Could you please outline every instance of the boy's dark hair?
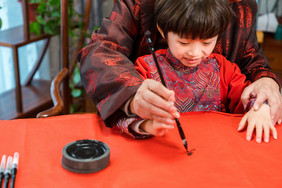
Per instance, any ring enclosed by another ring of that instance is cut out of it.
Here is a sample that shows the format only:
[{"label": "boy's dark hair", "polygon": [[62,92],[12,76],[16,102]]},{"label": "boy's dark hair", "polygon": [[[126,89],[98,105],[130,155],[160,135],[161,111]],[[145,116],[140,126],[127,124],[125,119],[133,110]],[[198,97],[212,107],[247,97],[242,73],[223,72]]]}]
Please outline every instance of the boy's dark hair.
[{"label": "boy's dark hair", "polygon": [[154,12],[155,20],[158,25],[163,32],[166,38],[168,32],[172,32],[176,33],[185,38],[189,36],[193,39],[199,37],[203,39],[211,38],[225,31],[230,21],[233,11],[229,5],[228,0],[156,0],[154,8]]}]

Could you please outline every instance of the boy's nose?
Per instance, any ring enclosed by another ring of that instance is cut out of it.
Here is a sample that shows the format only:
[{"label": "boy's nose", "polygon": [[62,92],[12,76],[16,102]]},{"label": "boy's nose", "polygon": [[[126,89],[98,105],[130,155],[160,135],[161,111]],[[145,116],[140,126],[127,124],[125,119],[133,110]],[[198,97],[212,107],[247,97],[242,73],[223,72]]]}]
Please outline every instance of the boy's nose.
[{"label": "boy's nose", "polygon": [[193,42],[195,43],[191,43],[191,44],[187,50],[188,55],[193,57],[198,58],[201,56],[203,48],[202,50],[202,46],[203,47],[201,43],[199,42]]},{"label": "boy's nose", "polygon": [[187,51],[187,53],[189,56],[196,57],[200,57],[201,55],[201,48],[200,48],[196,46],[193,47]]}]

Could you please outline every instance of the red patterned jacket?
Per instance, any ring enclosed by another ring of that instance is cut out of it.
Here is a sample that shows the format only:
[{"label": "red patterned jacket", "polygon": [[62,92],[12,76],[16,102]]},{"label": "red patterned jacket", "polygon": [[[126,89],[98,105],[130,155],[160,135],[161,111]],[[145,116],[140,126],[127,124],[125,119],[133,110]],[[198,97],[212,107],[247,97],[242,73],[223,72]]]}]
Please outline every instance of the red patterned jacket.
[{"label": "red patterned jacket", "polygon": [[[240,99],[241,98],[241,94],[245,87],[249,85],[251,81],[245,81],[246,77],[241,72],[238,66],[234,63],[229,62],[226,58],[219,54],[211,54],[206,58],[196,67],[192,68],[185,66],[171,54],[169,50],[161,49],[156,52],[156,56],[165,82],[168,89],[175,91],[175,105],[180,113],[196,111],[217,111],[241,114],[244,113],[244,109]],[[143,79],[153,79],[161,82],[161,80],[154,61],[152,55],[146,55],[137,59],[135,63],[136,70],[137,70]],[[130,124],[143,120],[139,117],[129,117],[122,115],[116,125],[121,131],[130,135],[136,138],[143,138],[149,135],[140,135],[129,129]]]},{"label": "red patterned jacket", "polygon": [[[147,30],[151,30],[151,36],[156,50],[167,48],[166,42],[157,31],[153,16],[153,10],[154,0],[119,0],[115,5],[109,18],[105,18],[98,33],[93,33],[91,41],[88,45],[81,50],[78,58],[81,63],[81,70],[82,82],[88,94],[94,102],[102,118],[108,127],[120,117],[123,112],[119,109],[137,90],[142,83],[142,79],[136,71],[133,63],[138,57],[149,53],[144,35]],[[267,76],[274,78],[280,85],[281,83],[278,76],[271,72],[269,65],[260,47],[257,42],[255,27],[255,19],[257,8],[256,0],[243,0],[241,1],[233,1],[230,4],[236,15],[232,19],[225,33],[220,36],[214,52],[221,54],[230,61],[236,63],[247,77],[248,80],[254,81],[261,77]]]}]

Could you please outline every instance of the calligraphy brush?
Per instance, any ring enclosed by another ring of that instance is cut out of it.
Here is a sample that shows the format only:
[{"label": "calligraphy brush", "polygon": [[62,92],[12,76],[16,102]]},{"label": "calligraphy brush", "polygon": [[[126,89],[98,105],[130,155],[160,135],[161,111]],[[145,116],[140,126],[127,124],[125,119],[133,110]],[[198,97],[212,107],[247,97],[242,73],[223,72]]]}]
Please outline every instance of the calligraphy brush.
[{"label": "calligraphy brush", "polygon": [[6,159],[6,155],[3,155],[2,157],[0,169],[0,187],[2,187],[2,183],[4,176],[5,167]]},{"label": "calligraphy brush", "polygon": [[19,153],[17,152],[15,152],[14,155],[12,167],[11,174],[11,183],[10,188],[14,188],[16,175],[17,173],[19,158]]},{"label": "calligraphy brush", "polygon": [[[145,34],[147,44],[152,55],[160,77],[162,83],[166,88],[166,85],[160,68],[155,54],[154,48],[152,44],[151,38],[150,37],[151,33],[150,31],[146,31]],[[188,146],[186,138],[181,125],[178,119],[179,118],[175,118],[175,121],[177,125],[178,130],[184,146],[189,156],[190,155],[193,153],[188,151]]]}]

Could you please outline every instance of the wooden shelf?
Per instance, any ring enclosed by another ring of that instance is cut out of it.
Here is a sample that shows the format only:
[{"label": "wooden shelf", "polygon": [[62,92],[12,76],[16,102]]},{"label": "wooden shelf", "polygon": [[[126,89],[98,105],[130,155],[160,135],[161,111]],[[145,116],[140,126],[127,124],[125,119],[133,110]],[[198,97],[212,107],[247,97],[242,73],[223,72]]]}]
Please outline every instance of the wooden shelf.
[{"label": "wooden shelf", "polygon": [[11,47],[15,46],[18,47],[23,46],[30,43],[35,42],[49,37],[51,36],[47,34],[43,34],[39,36],[35,34],[30,34],[29,37],[25,37],[24,30],[24,26],[19,26],[10,29],[4,30],[0,32],[0,46]]},{"label": "wooden shelf", "polygon": [[[51,36],[47,34],[43,34],[39,36],[35,34],[29,33],[29,22],[28,18],[27,5],[27,0],[22,1],[23,16],[24,24],[20,26],[1,31],[0,32],[0,46],[8,47],[12,49],[14,69],[15,88],[4,93],[0,94],[0,119],[12,119],[26,117],[33,117],[39,112],[48,108],[52,105],[52,101],[50,95],[50,81],[34,80],[33,78],[36,72],[40,66],[45,53],[46,53]],[[19,48],[25,45],[45,39],[46,39],[32,70],[28,74],[27,79],[23,81],[20,80],[19,50]]]},{"label": "wooden shelf", "polygon": [[40,80],[33,80],[30,85],[26,86],[22,86],[23,112],[19,113],[16,108],[15,93],[15,89],[10,90],[5,92],[0,95],[0,120],[7,120],[19,118],[31,117],[35,117],[37,113],[53,106],[53,104],[50,93],[50,85],[51,85],[50,81]]},{"label": "wooden shelf", "polygon": [[281,50],[282,48],[282,40],[275,40],[274,35],[274,33],[264,33],[264,41],[262,45],[263,48],[278,50]]},{"label": "wooden shelf", "polygon": [[281,51],[282,47],[282,40],[275,40],[274,38],[274,34],[272,33],[264,33],[264,40],[262,44],[261,45],[264,53],[268,60],[273,71],[279,74],[280,78],[282,78],[282,62],[281,64],[282,55]]}]

